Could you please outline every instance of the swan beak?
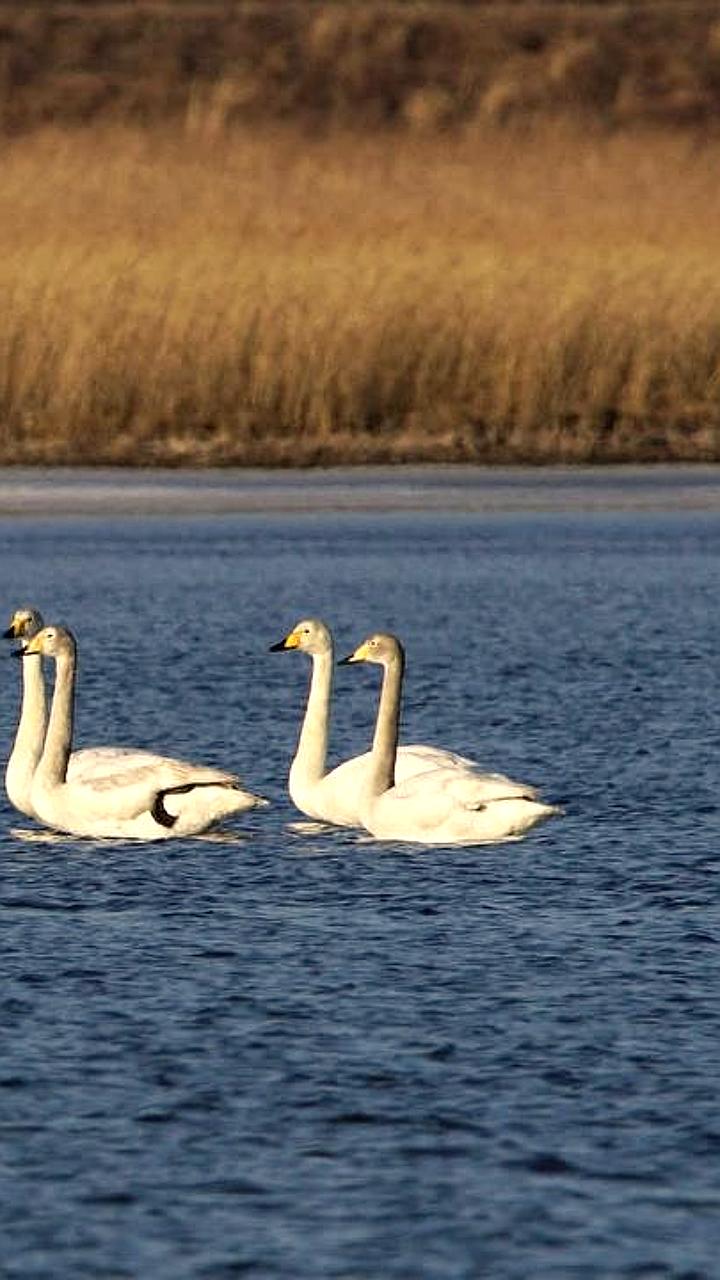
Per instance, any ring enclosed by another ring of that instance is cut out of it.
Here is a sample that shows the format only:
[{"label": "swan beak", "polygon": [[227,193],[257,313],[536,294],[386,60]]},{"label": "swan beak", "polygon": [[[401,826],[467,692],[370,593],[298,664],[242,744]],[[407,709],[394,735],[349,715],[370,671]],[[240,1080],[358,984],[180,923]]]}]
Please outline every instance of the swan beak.
[{"label": "swan beak", "polygon": [[276,652],[295,649],[299,647],[299,637],[297,632],[290,632],[284,639],[268,647],[270,652]]},{"label": "swan beak", "polygon": [[339,661],[337,665],[346,665],[367,660],[367,647],[366,643],[363,643],[351,654]]},{"label": "swan beak", "polygon": [[39,642],[40,634],[39,632],[27,642],[21,650],[17,651],[18,656],[28,656],[41,653],[41,642]]},{"label": "swan beak", "polygon": [[2,638],[7,640],[11,640],[16,638],[15,624],[14,623],[2,633]]}]

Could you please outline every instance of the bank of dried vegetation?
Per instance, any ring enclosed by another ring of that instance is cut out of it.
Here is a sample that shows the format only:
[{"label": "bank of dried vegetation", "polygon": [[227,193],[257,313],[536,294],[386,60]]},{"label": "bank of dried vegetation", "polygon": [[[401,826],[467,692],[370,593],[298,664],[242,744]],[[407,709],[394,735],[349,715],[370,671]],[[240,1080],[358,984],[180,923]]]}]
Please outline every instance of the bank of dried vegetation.
[{"label": "bank of dried vegetation", "polygon": [[[415,86],[415,106],[396,92],[403,119],[352,120],[343,106],[303,115],[294,97],[286,113],[249,119],[247,91],[242,112],[229,109],[224,77],[162,77],[162,58],[157,83],[185,85],[172,111],[116,111],[45,124],[6,115],[0,211],[0,462],[298,464],[418,460],[533,462],[720,458],[720,148],[708,115],[689,128],[689,116],[621,130],[595,115],[549,112],[489,122],[478,103],[461,120],[444,118],[431,76]],[[277,7],[330,33],[371,19],[338,6]],[[254,6],[259,28],[269,21],[267,6]],[[506,19],[513,29],[529,12],[520,8]],[[453,30],[464,14],[448,5]],[[701,28],[706,52],[712,23]],[[439,23],[441,5],[427,12]],[[419,23],[417,10],[401,22]]]}]

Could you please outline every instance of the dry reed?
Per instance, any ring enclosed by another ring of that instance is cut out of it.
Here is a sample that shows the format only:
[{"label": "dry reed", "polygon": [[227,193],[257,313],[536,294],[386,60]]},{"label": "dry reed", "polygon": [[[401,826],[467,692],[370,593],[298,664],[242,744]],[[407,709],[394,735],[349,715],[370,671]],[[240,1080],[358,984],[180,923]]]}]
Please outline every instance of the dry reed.
[{"label": "dry reed", "polygon": [[215,138],[98,128],[77,133],[52,131],[6,144],[0,202],[0,459],[5,462],[228,463],[286,465],[355,461],[709,459],[720,457],[720,147],[674,136],[583,138],[562,133],[423,138],[337,136],[312,142],[289,133],[223,134]]}]

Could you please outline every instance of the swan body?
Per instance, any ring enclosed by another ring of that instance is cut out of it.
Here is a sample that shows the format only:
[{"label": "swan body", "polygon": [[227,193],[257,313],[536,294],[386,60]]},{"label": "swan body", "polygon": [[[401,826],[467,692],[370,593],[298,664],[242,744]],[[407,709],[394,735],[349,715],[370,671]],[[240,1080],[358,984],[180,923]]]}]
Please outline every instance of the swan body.
[{"label": "swan body", "polygon": [[[270,647],[273,652],[298,650],[308,654],[312,661],[312,672],[307,704],[296,751],[289,773],[288,788],[291,799],[298,809],[311,818],[341,826],[357,827],[362,825],[359,806],[370,762],[370,752],[348,759],[330,771],[326,769],[334,655],[332,635],[326,625],[318,619],[307,619],[297,623],[284,639]],[[473,762],[450,751],[422,744],[400,746],[395,763],[395,779],[398,783],[440,767],[451,769],[473,768]]]},{"label": "swan body", "polygon": [[471,845],[518,838],[538,823],[561,811],[556,807],[543,802],[535,789],[497,775],[483,775],[470,768],[436,768],[402,781],[394,781],[393,763],[396,754],[405,653],[396,637],[381,633],[369,637],[344,662],[372,662],[383,666],[383,678],[370,764],[360,806],[363,825],[377,838],[428,844]]},{"label": "swan body", "polygon": [[235,774],[146,752],[140,764],[134,752],[126,758],[116,752],[116,768],[112,771],[67,776],[73,728],[76,663],[76,647],[73,635],[63,627],[49,626],[36,633],[27,643],[22,659],[25,663],[37,654],[54,660],[56,669],[54,693],[42,755],[33,776],[31,791],[32,811],[48,826],[79,836],[152,840],[199,834],[231,814],[267,804],[264,799],[244,789]]},{"label": "swan body", "polygon": [[[47,723],[47,703],[41,656],[27,656],[22,663],[22,694],[21,709],[14,744],[6,766],[5,787],[9,799],[14,808],[30,817],[37,817],[31,802],[32,781],[42,753]],[[69,782],[112,774],[131,765],[151,765],[160,758],[147,751],[121,746],[108,746],[73,750],[68,763],[67,778]],[[23,646],[44,627],[44,621],[39,611],[31,606],[15,610],[3,638],[20,640]]]}]

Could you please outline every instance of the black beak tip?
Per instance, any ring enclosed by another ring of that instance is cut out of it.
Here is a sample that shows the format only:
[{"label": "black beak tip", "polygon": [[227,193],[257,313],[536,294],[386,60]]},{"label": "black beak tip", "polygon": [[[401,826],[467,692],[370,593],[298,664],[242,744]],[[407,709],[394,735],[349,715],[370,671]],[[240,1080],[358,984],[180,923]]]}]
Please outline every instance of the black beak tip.
[{"label": "black beak tip", "polygon": [[286,647],[284,639],[280,641],[269,646],[269,652],[275,652],[284,651]]},{"label": "black beak tip", "polygon": [[8,640],[16,639],[14,630],[11,626],[2,633],[2,638]]},{"label": "black beak tip", "polygon": [[352,664],[352,655],[349,655],[337,661],[338,666],[344,665],[348,665]]}]

